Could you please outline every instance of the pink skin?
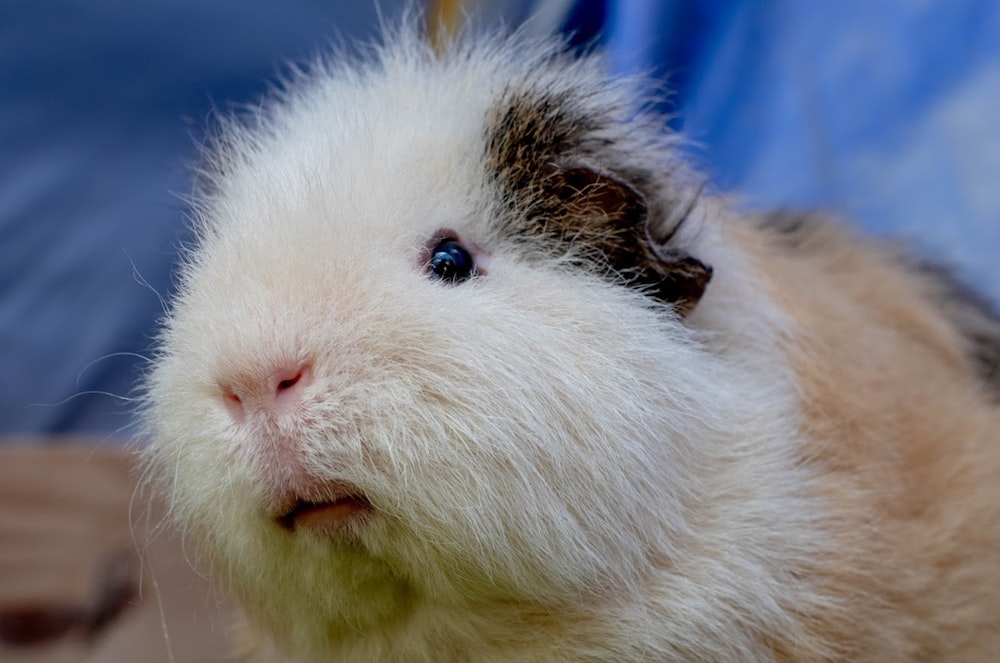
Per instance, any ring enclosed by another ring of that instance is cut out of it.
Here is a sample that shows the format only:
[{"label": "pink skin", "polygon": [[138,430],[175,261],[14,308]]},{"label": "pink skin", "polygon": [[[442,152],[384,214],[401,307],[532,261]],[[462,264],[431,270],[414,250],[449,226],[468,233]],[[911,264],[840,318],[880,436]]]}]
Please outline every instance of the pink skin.
[{"label": "pink skin", "polygon": [[247,408],[283,412],[293,407],[300,400],[302,391],[312,383],[312,369],[308,366],[286,367],[275,369],[266,380],[257,384],[247,380],[235,381],[231,384],[221,384],[225,406],[236,423],[241,424],[245,421]]},{"label": "pink skin", "polygon": [[333,533],[371,512],[373,508],[369,501],[362,495],[348,495],[341,498],[317,504],[310,502],[297,502],[291,511],[278,517],[277,522],[283,527],[291,531],[302,529],[320,533]]}]

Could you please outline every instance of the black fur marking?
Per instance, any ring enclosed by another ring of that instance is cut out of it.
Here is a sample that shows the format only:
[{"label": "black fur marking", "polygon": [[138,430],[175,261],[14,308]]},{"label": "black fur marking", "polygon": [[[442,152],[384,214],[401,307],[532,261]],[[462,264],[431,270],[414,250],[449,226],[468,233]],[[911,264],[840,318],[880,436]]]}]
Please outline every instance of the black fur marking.
[{"label": "black fur marking", "polygon": [[932,295],[939,307],[965,339],[968,353],[978,376],[989,388],[994,401],[1000,402],[1000,316],[988,300],[964,284],[946,268],[934,263],[924,262],[915,265],[915,269],[933,289]]},{"label": "black fur marking", "polygon": [[826,222],[821,217],[791,210],[780,209],[771,212],[759,218],[758,224],[762,229],[770,231],[772,236],[785,248],[793,250],[804,249],[815,232]]},{"label": "black fur marking", "polygon": [[681,315],[685,315],[698,303],[713,273],[711,268],[679,249],[656,246],[668,242],[695,204],[688,200],[666,238],[654,240],[650,235],[650,197],[641,192],[654,190],[653,177],[639,170],[618,165],[607,170],[614,149],[607,138],[599,138],[603,118],[599,112],[584,113],[570,93],[534,96],[523,93],[508,93],[497,111],[487,144],[488,168],[510,211],[509,234],[537,239],[552,253],[564,254],[570,247],[588,268],[603,270],[608,276],[643,291],[664,302],[672,303]]}]

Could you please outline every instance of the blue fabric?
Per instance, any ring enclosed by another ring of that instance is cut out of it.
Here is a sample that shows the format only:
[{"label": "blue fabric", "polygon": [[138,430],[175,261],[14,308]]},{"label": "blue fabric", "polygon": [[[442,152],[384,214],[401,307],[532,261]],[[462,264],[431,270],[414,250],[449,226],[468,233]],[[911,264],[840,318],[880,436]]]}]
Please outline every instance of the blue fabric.
[{"label": "blue fabric", "polygon": [[[256,102],[283,62],[304,59],[339,33],[361,37],[375,26],[375,2],[332,3],[321,0],[148,0],[16,1],[0,3],[0,433],[112,432],[130,423],[131,404],[114,396],[129,396],[146,362],[128,353],[148,354],[161,295],[168,297],[176,244],[185,238],[183,195],[190,191],[189,164],[212,109]],[[956,263],[984,292],[1000,298],[1000,121],[1000,4],[986,0],[845,0],[835,3],[776,0],[689,1],[579,0],[565,24],[577,43],[605,42],[617,72],[649,71],[669,80],[674,124],[693,138],[691,153],[720,189],[740,191],[747,206],[823,207],[848,215],[874,231],[913,237],[930,256]],[[527,15],[522,2],[505,5],[509,18]],[[393,15],[401,2],[379,0],[383,13]]]},{"label": "blue fabric", "polygon": [[908,0],[816,2],[797,0],[753,0],[669,2],[633,0],[607,3],[606,41],[618,73],[651,71],[670,80],[676,93],[672,100],[678,126],[695,144],[690,151],[720,190],[739,193],[748,208],[780,206],[830,210],[857,221],[871,232],[908,238],[919,253],[954,265],[965,279],[994,299],[1000,299],[1000,66],[1000,3],[984,0]]}]

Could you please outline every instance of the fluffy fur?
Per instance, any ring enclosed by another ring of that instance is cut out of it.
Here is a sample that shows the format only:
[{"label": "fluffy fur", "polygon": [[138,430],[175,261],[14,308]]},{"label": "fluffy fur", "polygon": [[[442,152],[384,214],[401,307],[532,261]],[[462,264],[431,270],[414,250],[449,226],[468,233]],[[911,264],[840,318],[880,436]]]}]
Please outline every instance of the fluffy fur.
[{"label": "fluffy fur", "polygon": [[[979,345],[969,342],[940,279],[823,222],[783,223],[734,218],[679,164],[674,144],[655,117],[635,110],[633,86],[604,78],[598,56],[571,59],[556,44],[515,37],[466,38],[435,54],[413,29],[403,28],[365,62],[324,64],[294,80],[253,119],[229,123],[215,146],[197,216],[198,242],[188,253],[148,387],[149,465],[181,526],[201,543],[205,561],[246,610],[254,655],[265,661],[986,661],[1000,657],[1000,415],[976,369],[975,353],[1000,339],[988,313],[978,313]],[[374,510],[338,532],[288,531],[275,521],[280,489],[304,476],[356,485]],[[251,409],[238,421],[227,408],[225,384],[260,385],[278,367],[309,365],[312,377],[290,409]],[[483,271],[467,282],[446,284],[427,277],[426,246],[444,232],[473,245]]]}]

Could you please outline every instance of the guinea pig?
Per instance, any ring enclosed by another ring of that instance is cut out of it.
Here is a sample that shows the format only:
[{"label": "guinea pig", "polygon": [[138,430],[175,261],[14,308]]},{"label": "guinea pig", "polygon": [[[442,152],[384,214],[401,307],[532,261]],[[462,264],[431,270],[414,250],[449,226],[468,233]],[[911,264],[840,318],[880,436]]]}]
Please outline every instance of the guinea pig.
[{"label": "guinea pig", "polygon": [[196,558],[245,611],[245,642],[258,662],[393,661],[978,662],[1000,659],[1000,323],[986,304],[939,269],[825,219],[788,212],[747,216],[702,184],[659,115],[641,102],[636,81],[609,78],[599,53],[571,57],[561,43],[520,34],[459,37],[435,51],[413,27],[403,26],[364,56],[336,58],[294,75],[252,116],[226,121],[212,145],[194,212],[197,240],[186,252],[145,391],[147,470],[171,507],[172,518],[202,553]]}]

